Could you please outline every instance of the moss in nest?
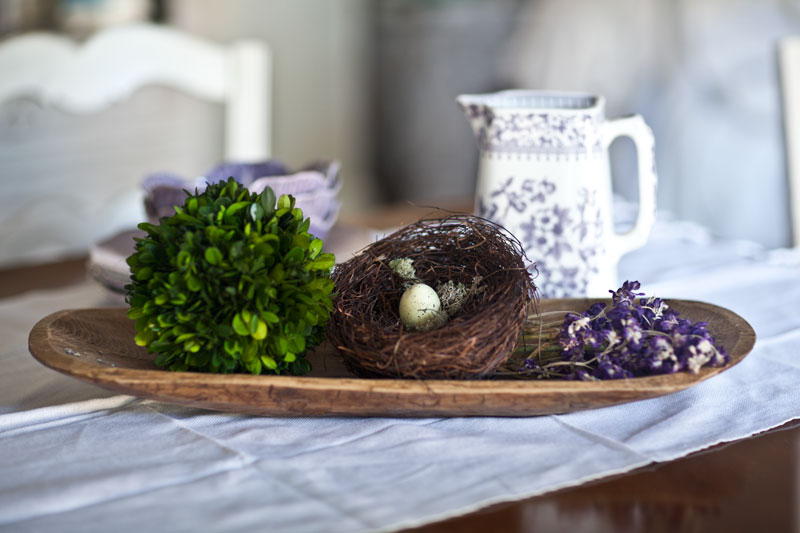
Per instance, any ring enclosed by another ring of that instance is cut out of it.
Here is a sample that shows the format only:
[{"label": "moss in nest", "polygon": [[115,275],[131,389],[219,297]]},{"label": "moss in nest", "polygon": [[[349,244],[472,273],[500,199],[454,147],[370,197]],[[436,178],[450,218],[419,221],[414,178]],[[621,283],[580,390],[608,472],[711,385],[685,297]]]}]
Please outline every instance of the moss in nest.
[{"label": "moss in nest", "polygon": [[473,277],[471,284],[467,287],[464,283],[460,282],[456,283],[451,280],[437,286],[436,291],[440,299],[443,311],[450,317],[457,315],[468,299],[481,293],[486,288],[481,285],[482,276],[478,275]]},{"label": "moss in nest", "polygon": [[418,282],[415,269],[413,266],[413,260],[406,258],[396,258],[389,261],[389,266],[396,275],[408,282]]}]

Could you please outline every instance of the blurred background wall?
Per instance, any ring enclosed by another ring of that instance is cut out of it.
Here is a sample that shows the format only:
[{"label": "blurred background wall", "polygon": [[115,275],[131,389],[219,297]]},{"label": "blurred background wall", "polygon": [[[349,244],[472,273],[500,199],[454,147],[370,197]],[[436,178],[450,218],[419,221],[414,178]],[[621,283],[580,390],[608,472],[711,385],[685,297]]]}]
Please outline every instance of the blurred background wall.
[{"label": "blurred background wall", "polygon": [[[294,167],[317,158],[339,158],[343,164],[343,213],[372,209],[385,203],[411,201],[429,206],[473,195],[478,149],[454,99],[458,94],[522,88],[592,91],[607,96],[609,116],[640,112],[656,131],[660,207],[682,218],[699,221],[721,236],[756,241],[770,248],[790,244],[789,218],[776,49],[778,37],[800,33],[800,2],[783,0],[324,0],[0,0],[0,31],[4,37],[38,29],[56,30],[83,39],[100,28],[135,20],[151,20],[223,43],[245,38],[264,39],[273,52],[273,155]],[[157,88],[141,91],[106,118],[59,117],[23,100],[0,107],[0,222],[6,227],[17,218],[77,217],[73,204],[45,201],[23,214],[11,197],[29,187],[70,188],[92,240],[127,225],[140,214],[138,185],[146,173],[165,170],[194,177],[219,161],[221,113],[212,105]],[[614,185],[621,196],[635,199],[633,149],[625,140],[613,144]],[[31,156],[43,146],[52,157],[42,159]],[[82,141],[100,141],[100,148],[79,148]],[[0,230],[0,246],[11,246],[2,234]]]},{"label": "blurred background wall", "polygon": [[273,155],[295,168],[314,159],[340,159],[343,163],[345,185],[341,197],[347,209],[359,209],[376,201],[377,190],[368,162],[373,148],[369,131],[369,105],[371,94],[371,67],[372,9],[370,0],[338,0],[321,2],[316,0],[172,0],[167,3],[168,20],[171,24],[188,32],[218,41],[229,42],[236,39],[255,38],[264,40],[271,48],[273,65]]},{"label": "blurred background wall", "polygon": [[[754,240],[770,247],[788,245],[791,240],[777,61],[777,41],[781,37],[800,33],[800,2],[781,0],[608,0],[604,2],[540,0],[527,6],[504,60],[514,83],[521,86],[583,89],[607,96],[609,116],[640,112],[654,129],[659,180],[658,205],[682,218],[701,222],[723,237]],[[629,146],[617,146],[615,154],[617,191],[632,198]]]}]

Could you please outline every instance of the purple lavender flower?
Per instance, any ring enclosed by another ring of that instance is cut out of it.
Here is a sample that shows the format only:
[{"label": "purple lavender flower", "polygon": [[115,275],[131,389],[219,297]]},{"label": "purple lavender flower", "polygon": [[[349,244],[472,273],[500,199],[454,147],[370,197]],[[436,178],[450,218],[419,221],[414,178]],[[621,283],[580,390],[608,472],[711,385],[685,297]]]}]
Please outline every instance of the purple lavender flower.
[{"label": "purple lavender flower", "polygon": [[536,370],[540,368],[539,363],[535,359],[531,358],[526,358],[523,362],[519,369],[519,372],[523,373],[527,372],[531,372]]},{"label": "purple lavender flower", "polygon": [[[705,322],[695,322],[682,318],[660,298],[642,298],[639,281],[626,281],[617,291],[611,291],[613,304],[609,307],[604,303],[593,304],[585,313],[567,313],[557,337],[563,361],[559,367],[569,369],[563,378],[581,380],[626,378],[671,373],[684,370],[695,373],[705,366],[722,366],[730,360],[724,347],[717,346]],[[534,367],[546,371],[547,365]]]},{"label": "purple lavender flower", "polygon": [[587,312],[590,317],[596,317],[604,311],[606,307],[606,303],[600,302],[591,305]]},{"label": "purple lavender flower", "polygon": [[640,283],[637,281],[625,281],[622,287],[616,291],[610,290],[609,291],[612,295],[612,299],[613,305],[628,304],[628,305],[632,304],[636,296],[642,296],[644,293],[633,292],[640,288]]}]

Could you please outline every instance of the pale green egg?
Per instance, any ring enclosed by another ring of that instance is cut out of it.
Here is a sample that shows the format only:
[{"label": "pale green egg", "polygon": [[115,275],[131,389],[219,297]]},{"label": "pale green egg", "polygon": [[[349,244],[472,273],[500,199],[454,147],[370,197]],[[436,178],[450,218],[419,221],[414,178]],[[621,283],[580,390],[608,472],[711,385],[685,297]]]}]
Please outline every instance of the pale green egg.
[{"label": "pale green egg", "polygon": [[428,325],[432,324],[437,321],[441,305],[439,297],[434,289],[424,283],[420,283],[411,286],[404,293],[401,298],[399,306],[399,311],[400,319],[404,326],[410,329],[423,330],[428,329]]}]

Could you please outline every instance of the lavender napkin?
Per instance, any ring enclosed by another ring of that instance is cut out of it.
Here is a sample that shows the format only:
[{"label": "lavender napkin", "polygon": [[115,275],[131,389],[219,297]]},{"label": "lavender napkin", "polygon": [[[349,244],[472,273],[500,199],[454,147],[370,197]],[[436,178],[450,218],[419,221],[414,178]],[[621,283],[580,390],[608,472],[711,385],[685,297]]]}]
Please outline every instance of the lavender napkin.
[{"label": "lavender napkin", "polygon": [[337,161],[316,162],[296,171],[290,171],[280,162],[272,160],[256,163],[223,163],[209,170],[205,175],[192,180],[175,174],[162,172],[153,174],[145,178],[143,185],[145,192],[145,209],[150,220],[155,223],[160,217],[172,215],[174,206],[182,204],[186,196],[185,191],[202,191],[210,184],[225,180],[232,177],[253,192],[260,193],[267,187],[272,188],[276,195],[290,194],[296,198],[296,205],[303,210],[304,216],[310,219],[310,233],[324,240],[337,218],[340,205],[337,197],[341,187],[339,176],[340,165]]}]

